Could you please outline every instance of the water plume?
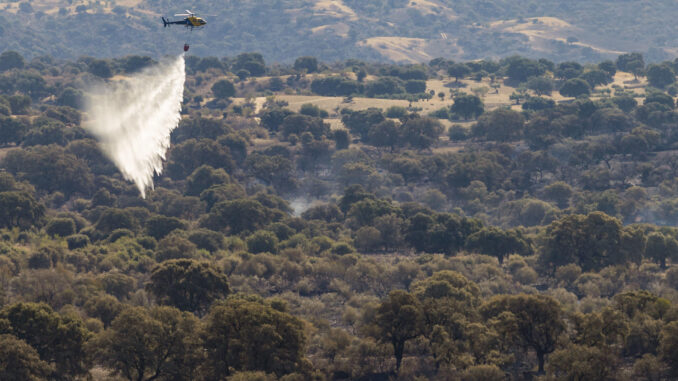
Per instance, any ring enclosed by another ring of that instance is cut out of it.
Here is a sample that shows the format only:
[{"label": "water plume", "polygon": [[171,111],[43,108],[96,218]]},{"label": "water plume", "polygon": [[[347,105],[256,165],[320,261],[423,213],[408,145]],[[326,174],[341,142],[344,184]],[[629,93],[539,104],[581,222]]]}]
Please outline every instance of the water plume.
[{"label": "water plume", "polygon": [[162,167],[166,152],[169,148],[171,131],[177,127],[180,120],[185,78],[184,55],[166,60],[120,80],[113,80],[104,85],[92,88],[86,102],[86,108],[89,118],[86,128],[96,137],[102,150],[115,164],[125,179],[134,182],[144,199],[147,190],[153,188],[153,176],[162,172]]}]

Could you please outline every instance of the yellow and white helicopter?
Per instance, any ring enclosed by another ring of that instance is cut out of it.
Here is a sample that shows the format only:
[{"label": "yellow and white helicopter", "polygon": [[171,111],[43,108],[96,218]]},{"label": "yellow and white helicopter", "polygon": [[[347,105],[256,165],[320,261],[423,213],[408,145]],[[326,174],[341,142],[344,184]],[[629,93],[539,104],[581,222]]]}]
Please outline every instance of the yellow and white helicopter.
[{"label": "yellow and white helicopter", "polygon": [[175,21],[171,21],[162,16],[162,19],[164,27],[167,27],[171,25],[183,25],[188,28],[197,28],[202,27],[208,23],[205,20],[199,17],[196,17],[194,13],[189,10],[185,10],[186,13],[180,14],[175,14],[174,17],[184,17],[184,20]]},{"label": "yellow and white helicopter", "polygon": [[[189,10],[185,10],[186,13],[180,14],[175,14],[174,17],[184,17],[182,20],[174,21],[162,17],[163,26],[166,27],[173,25],[182,25],[190,29],[191,33],[194,28],[200,28],[206,25],[207,23],[203,18],[197,17],[196,18],[195,13]],[[184,45],[184,52],[187,52],[189,49],[189,45],[187,41]]]}]

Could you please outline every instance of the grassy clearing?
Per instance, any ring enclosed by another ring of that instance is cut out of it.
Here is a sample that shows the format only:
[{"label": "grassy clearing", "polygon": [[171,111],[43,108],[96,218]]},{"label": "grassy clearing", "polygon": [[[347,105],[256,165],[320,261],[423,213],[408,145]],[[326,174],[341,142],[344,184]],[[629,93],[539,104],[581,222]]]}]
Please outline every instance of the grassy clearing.
[{"label": "grassy clearing", "polygon": [[[380,108],[384,110],[394,106],[408,108],[422,114],[427,115],[439,109],[453,105],[455,92],[479,95],[484,103],[487,112],[500,107],[509,107],[517,111],[522,111],[521,106],[510,100],[511,94],[515,92],[516,88],[507,84],[502,80],[498,80],[494,88],[489,78],[478,81],[466,79],[457,80],[446,76],[427,80],[427,92],[432,90],[436,93],[431,99],[412,102],[405,100],[356,97],[350,99],[343,97],[332,97],[313,95],[295,95],[285,94],[281,92],[274,95],[276,100],[287,102],[289,109],[298,112],[303,104],[312,104],[328,112],[330,117],[325,120],[334,129],[343,127],[340,120],[341,109],[361,110],[372,108]],[[598,86],[595,90],[610,89],[613,96],[617,86],[640,96],[644,95],[647,84],[647,79],[642,77],[635,79],[631,73],[619,72],[615,76],[613,82],[605,86]],[[271,77],[261,77],[249,79],[246,88],[246,92],[267,81]],[[546,97],[559,103],[572,101],[573,98],[564,97],[555,91]],[[266,97],[256,97],[251,100],[255,105],[255,113],[259,111],[266,101]],[[443,124],[447,127],[453,124],[460,124],[469,128],[473,121],[452,121],[442,120]],[[243,97],[233,99],[235,104],[243,104],[248,100]],[[198,92],[207,96],[211,95],[208,87],[199,90]],[[601,94],[593,94],[592,99],[600,99]],[[318,74],[306,76],[310,80],[317,76],[323,76]],[[438,93],[443,93],[445,97],[439,98]],[[643,98],[638,98],[640,104]]]}]

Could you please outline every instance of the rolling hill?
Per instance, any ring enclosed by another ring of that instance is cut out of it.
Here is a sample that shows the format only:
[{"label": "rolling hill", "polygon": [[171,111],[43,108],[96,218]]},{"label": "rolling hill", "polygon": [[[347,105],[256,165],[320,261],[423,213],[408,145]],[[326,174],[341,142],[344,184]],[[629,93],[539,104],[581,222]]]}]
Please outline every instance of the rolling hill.
[{"label": "rolling hill", "polygon": [[[108,57],[129,54],[160,56],[179,51],[185,41],[192,45],[191,53],[203,56],[232,56],[244,51],[260,51],[269,61],[289,62],[300,56],[309,55],[328,61],[356,58],[373,61],[418,62],[441,56],[459,60],[501,57],[514,54],[558,60],[594,61],[613,57],[621,52],[641,51],[649,61],[672,58],[678,50],[678,35],[673,21],[678,15],[675,2],[662,0],[622,1],[599,0],[562,2],[554,0],[517,2],[508,1],[446,0],[377,0],[371,1],[343,0],[198,0],[189,4],[174,0],[113,0],[109,1],[67,0],[23,1],[0,2],[0,46],[18,51],[29,57],[47,54],[62,58],[75,58],[82,56]],[[189,6],[198,11],[217,15],[207,18],[210,24],[204,30],[189,32],[180,28],[162,29],[158,17],[180,11]]]}]

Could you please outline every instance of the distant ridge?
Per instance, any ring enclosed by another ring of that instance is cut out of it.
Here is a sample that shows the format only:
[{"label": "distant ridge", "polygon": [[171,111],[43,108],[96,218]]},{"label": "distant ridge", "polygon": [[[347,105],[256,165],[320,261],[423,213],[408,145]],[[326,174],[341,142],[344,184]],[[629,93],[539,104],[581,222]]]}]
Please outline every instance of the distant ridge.
[{"label": "distant ridge", "polygon": [[56,0],[48,2],[0,2],[0,50],[16,50],[28,57],[50,54],[55,57],[72,59],[82,56],[108,57],[130,54],[140,54],[158,57],[175,53],[177,47],[190,40],[191,53],[202,56],[231,56],[248,51],[259,51],[271,62],[290,62],[299,56],[312,55],[326,61],[338,61],[350,58],[389,62],[419,62],[440,56],[458,60],[502,57],[515,54],[554,60],[598,61],[616,56],[621,52],[638,51],[643,53],[648,61],[672,59],[678,51],[678,32],[674,21],[678,16],[678,9],[673,2],[655,0],[639,2],[599,0],[590,1],[576,0],[566,2],[551,0],[532,2],[457,0],[322,0],[318,1],[302,0],[196,0],[191,6],[200,11],[217,15],[203,31],[162,30],[159,18],[182,9],[177,3],[164,0],[114,0],[96,5],[80,0]]}]

